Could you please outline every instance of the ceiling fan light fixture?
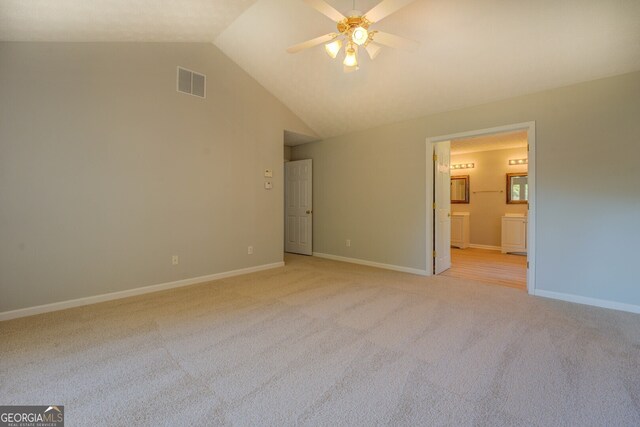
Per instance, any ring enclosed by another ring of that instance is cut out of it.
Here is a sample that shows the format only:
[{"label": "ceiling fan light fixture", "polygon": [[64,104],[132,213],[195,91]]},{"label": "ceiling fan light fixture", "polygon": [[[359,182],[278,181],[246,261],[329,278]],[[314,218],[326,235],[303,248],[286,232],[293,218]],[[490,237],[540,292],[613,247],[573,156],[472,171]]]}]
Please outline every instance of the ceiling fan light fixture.
[{"label": "ceiling fan light fixture", "polygon": [[325,49],[327,53],[330,57],[335,59],[340,51],[342,47],[342,41],[339,39],[325,45]]},{"label": "ceiling fan light fixture", "polygon": [[359,27],[354,28],[352,32],[352,41],[358,45],[362,45],[368,40],[369,36],[368,30],[361,26],[357,26]]},{"label": "ceiling fan light fixture", "polygon": [[373,60],[377,57],[381,50],[380,46],[370,42],[365,47],[366,50],[370,58]]},{"label": "ceiling fan light fixture", "polygon": [[[388,47],[409,50],[417,49],[418,42],[380,31],[370,27],[415,0],[377,0],[377,4],[367,12],[363,13],[355,9],[357,1],[353,0],[353,10],[345,16],[337,10],[325,0],[304,0],[307,4],[333,21],[336,25],[336,31],[293,45],[286,49],[288,53],[293,54],[320,45],[324,45],[326,52],[330,57],[336,59],[344,47],[344,71],[349,73],[358,70],[358,47],[364,48],[372,60],[376,58],[383,47]],[[375,39],[376,43],[372,43]]]},{"label": "ceiling fan light fixture", "polygon": [[345,58],[343,62],[343,64],[347,67],[356,67],[358,66],[357,57],[357,53],[356,48],[351,42],[347,48],[346,47],[345,54]]}]

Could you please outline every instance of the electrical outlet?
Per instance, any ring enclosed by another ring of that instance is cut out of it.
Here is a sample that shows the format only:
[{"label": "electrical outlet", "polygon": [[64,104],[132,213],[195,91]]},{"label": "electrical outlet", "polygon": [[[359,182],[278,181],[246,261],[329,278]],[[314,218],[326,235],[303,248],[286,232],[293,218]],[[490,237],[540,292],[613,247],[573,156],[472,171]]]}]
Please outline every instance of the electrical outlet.
[{"label": "electrical outlet", "polygon": [[350,247],[351,245],[351,241],[352,240],[348,239],[346,241],[346,247]]},{"label": "electrical outlet", "polygon": [[253,246],[248,246],[247,253],[248,254],[250,255],[253,254]]},{"label": "electrical outlet", "polygon": [[172,264],[174,265],[178,265],[179,263],[179,256],[177,255],[173,255],[172,258]]}]

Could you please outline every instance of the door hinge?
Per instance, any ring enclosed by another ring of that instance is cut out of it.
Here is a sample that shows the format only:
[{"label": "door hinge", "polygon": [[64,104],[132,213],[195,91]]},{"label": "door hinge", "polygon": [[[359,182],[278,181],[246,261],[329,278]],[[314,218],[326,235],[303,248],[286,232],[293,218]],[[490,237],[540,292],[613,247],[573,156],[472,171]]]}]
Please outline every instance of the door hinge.
[{"label": "door hinge", "polygon": [[436,258],[437,257],[437,253],[434,249],[433,254],[433,258]]},{"label": "door hinge", "polygon": [[527,269],[529,269],[529,263],[527,260]]},{"label": "door hinge", "polygon": [[527,144],[527,149],[528,153],[530,150],[530,146],[531,145]]},{"label": "door hinge", "polygon": [[434,154],[433,156],[433,160],[434,162],[438,160],[438,158],[437,154]]},{"label": "door hinge", "polygon": [[436,207],[436,202],[434,202],[433,204],[433,208],[435,211]]}]

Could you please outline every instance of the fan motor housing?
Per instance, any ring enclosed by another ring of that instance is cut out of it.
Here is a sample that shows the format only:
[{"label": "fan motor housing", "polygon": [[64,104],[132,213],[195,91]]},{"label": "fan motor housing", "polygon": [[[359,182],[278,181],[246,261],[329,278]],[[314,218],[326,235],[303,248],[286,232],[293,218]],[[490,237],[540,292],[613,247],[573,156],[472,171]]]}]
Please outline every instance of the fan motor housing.
[{"label": "fan motor housing", "polygon": [[370,23],[365,17],[359,16],[351,16],[337,23],[337,27],[338,31],[342,34],[350,32],[353,28],[361,27],[367,29],[369,28]]}]

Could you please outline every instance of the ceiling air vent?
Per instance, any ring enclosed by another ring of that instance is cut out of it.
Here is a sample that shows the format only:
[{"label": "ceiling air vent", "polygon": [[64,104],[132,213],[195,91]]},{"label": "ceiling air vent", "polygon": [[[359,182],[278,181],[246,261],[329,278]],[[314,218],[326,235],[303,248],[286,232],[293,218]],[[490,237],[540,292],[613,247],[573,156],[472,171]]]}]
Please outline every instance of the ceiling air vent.
[{"label": "ceiling air vent", "polygon": [[206,76],[190,70],[181,67],[177,67],[177,91],[180,92],[204,98],[206,97]]}]

